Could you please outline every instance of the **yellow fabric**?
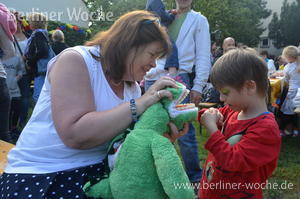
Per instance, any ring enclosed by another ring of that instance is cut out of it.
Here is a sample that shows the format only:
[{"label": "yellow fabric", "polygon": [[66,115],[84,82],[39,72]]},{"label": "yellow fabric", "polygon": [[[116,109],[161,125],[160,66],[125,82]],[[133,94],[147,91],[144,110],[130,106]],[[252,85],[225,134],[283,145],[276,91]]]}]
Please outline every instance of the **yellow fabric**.
[{"label": "yellow fabric", "polygon": [[284,70],[285,66],[286,65],[280,65],[279,68],[279,70]]},{"label": "yellow fabric", "polygon": [[279,79],[270,79],[271,89],[271,104],[274,104],[275,103],[277,98],[280,96],[281,92],[281,81],[283,80]]}]

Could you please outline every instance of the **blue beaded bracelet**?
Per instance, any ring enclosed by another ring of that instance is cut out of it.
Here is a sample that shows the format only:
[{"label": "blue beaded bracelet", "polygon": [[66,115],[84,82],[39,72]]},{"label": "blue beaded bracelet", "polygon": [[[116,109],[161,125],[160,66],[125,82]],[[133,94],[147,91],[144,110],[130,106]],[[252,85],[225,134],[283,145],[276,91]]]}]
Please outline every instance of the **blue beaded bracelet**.
[{"label": "blue beaded bracelet", "polygon": [[130,108],[133,122],[137,122],[138,121],[137,110],[136,104],[134,99],[131,99],[130,102]]}]

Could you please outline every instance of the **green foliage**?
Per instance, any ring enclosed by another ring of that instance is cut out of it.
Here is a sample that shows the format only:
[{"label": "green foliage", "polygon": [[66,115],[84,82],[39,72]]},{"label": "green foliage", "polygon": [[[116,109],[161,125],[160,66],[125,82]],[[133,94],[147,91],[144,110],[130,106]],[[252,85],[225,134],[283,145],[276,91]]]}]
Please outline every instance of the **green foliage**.
[{"label": "green foliage", "polygon": [[[70,29],[66,27],[63,31],[65,36],[65,42],[68,46],[72,47],[73,46],[79,45],[83,45],[85,41],[89,40],[90,39],[90,35],[85,32],[86,33],[81,33],[76,31],[72,29]],[[50,21],[48,24],[48,31],[54,30],[61,26],[66,25],[66,24],[60,22]],[[85,28],[81,28],[81,29],[86,30]]]},{"label": "green foliage", "polygon": [[[94,33],[108,29],[118,17],[130,11],[135,10],[140,10],[145,9],[146,1],[144,0],[84,0],[85,3],[90,12],[94,14],[93,19],[91,22],[91,26],[90,27],[93,33]],[[107,16],[112,16],[110,17]]]},{"label": "green foliage", "polygon": [[[266,0],[194,0],[192,5],[194,10],[199,11],[205,16],[207,17],[210,25],[211,32],[218,30],[222,30],[222,39],[229,36],[233,37],[238,41],[250,46],[256,46],[260,40],[260,36],[264,30],[261,26],[261,20],[268,17],[271,14],[270,10],[266,9]],[[105,16],[108,12],[112,12],[113,14],[112,20],[93,20],[92,22],[91,29],[95,32],[106,29],[112,25],[113,21],[123,14],[131,10],[144,9],[146,4],[146,0],[84,0],[89,10],[97,16]],[[164,0],[167,9],[175,9],[176,5],[175,0]],[[98,11],[102,9],[102,12]]]},{"label": "green foliage", "polygon": [[280,24],[279,20],[278,15],[277,13],[273,13],[273,16],[271,21],[269,25],[269,38],[270,38],[274,41],[273,43],[275,47],[279,48],[284,45],[283,42],[283,36],[281,31]]},{"label": "green foliage", "polygon": [[256,46],[260,40],[260,36],[264,30],[261,26],[262,25],[261,20],[267,18],[272,12],[266,8],[266,1],[262,0],[198,0],[200,1],[195,1],[193,6],[195,10],[201,11],[202,14],[207,17],[210,25],[211,32],[218,30],[222,30],[222,39],[223,39],[229,36],[234,37],[237,41],[245,44],[251,46]]},{"label": "green foliage", "polygon": [[300,36],[300,0],[296,0],[296,1],[290,4],[287,0],[285,0],[281,8],[280,20],[277,14],[273,14],[273,17],[271,22],[269,25],[269,39],[270,37],[274,41],[274,45],[278,48],[280,48],[289,45],[294,45],[298,46],[300,39],[299,34]]},{"label": "green foliage", "polygon": [[[217,30],[222,30],[222,35],[221,40],[229,36],[234,37],[237,41],[245,44],[251,46],[256,46],[260,40],[260,36],[264,30],[261,26],[261,20],[267,18],[272,12],[266,8],[266,0],[198,0],[194,0],[192,6],[195,11],[200,11],[203,15],[207,17],[210,26],[210,30],[212,33]],[[174,0],[165,0],[168,9],[176,8],[176,4]],[[213,33],[212,35],[212,39],[216,40],[215,39]]]},{"label": "green foliage", "polygon": [[113,11],[111,10],[112,6],[111,1],[107,0],[84,0],[84,2],[89,10],[90,13],[92,13],[92,17],[90,27],[91,31],[92,29],[93,34],[97,33],[99,31],[105,30],[110,27],[115,20],[118,16],[115,16],[113,12],[112,14],[114,15],[111,17],[110,16],[108,20],[107,17],[107,13]]}]

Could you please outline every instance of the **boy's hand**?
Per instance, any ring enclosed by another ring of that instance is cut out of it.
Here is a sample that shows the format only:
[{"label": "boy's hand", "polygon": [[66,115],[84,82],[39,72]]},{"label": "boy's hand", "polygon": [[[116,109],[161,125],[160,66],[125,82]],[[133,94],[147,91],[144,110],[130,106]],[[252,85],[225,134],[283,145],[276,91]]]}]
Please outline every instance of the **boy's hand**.
[{"label": "boy's hand", "polygon": [[224,117],[221,112],[217,109],[215,110],[217,110],[217,114],[219,119],[217,123],[218,126],[223,126],[224,121]]},{"label": "boy's hand", "polygon": [[222,125],[223,123],[223,116],[218,110],[214,108],[209,108],[211,109],[206,110],[202,115],[200,120],[201,124],[205,126],[205,127],[208,131],[211,134],[217,131],[218,129],[217,125]]}]

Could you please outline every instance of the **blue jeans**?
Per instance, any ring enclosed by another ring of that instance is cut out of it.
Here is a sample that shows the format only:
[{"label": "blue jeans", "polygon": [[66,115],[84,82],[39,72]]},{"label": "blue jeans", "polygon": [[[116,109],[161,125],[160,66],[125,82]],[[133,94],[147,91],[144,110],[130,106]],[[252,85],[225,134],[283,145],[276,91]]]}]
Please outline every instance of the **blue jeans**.
[{"label": "blue jeans", "polygon": [[25,126],[27,119],[28,115],[28,111],[29,107],[31,91],[30,90],[30,80],[29,75],[25,74],[25,76],[24,74],[20,80],[19,80],[18,84],[20,89],[21,95],[21,108],[20,112],[19,123],[22,127]]},{"label": "blue jeans", "polygon": [[[202,176],[202,170],[200,167],[200,162],[198,152],[198,147],[195,134],[195,130],[194,126],[190,123],[189,126],[189,130],[187,134],[179,138],[178,141],[179,146],[186,170],[186,172],[189,178],[190,182],[194,183],[195,182],[199,182]],[[179,75],[183,81],[186,85],[189,90],[191,82],[188,74],[186,72],[185,74],[181,74]],[[150,80],[145,81],[145,90],[146,90],[156,81],[152,80]],[[190,100],[188,95],[188,97],[181,103],[189,103]]]},{"label": "blue jeans", "polygon": [[172,39],[172,49],[170,55],[167,57],[165,67],[166,71],[169,67],[176,67],[178,70],[179,65],[178,54],[178,50],[175,42]]},{"label": "blue jeans", "polygon": [[34,84],[33,99],[35,103],[37,102],[41,91],[45,80],[45,76],[43,75],[41,75],[34,78]]}]

